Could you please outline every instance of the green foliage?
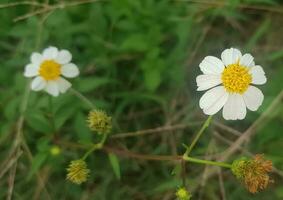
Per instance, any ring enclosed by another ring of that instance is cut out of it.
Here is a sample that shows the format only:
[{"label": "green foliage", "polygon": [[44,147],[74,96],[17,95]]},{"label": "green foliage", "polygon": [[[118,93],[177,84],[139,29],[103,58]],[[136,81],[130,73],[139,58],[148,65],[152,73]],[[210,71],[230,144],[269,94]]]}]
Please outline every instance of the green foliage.
[{"label": "green foliage", "polygon": [[121,179],[120,166],[119,161],[116,155],[115,154],[109,153],[108,155],[110,163],[117,178],[119,180]]},{"label": "green foliage", "polygon": [[[161,126],[202,121],[202,113],[198,106],[200,93],[196,92],[195,76],[200,73],[198,66],[203,57],[209,55],[219,56],[223,48],[236,47],[253,55],[256,63],[264,68],[268,81],[266,85],[260,86],[265,96],[264,105],[256,112],[248,112],[246,121],[236,122],[224,121],[219,113],[214,120],[242,132],[251,125],[259,116],[263,114],[282,89],[283,66],[282,9],[283,5],[280,0],[242,0],[193,2],[179,0],[106,0],[71,6],[67,6],[28,17],[22,21],[13,22],[17,17],[32,13],[41,8],[33,5],[22,5],[0,8],[0,61],[1,65],[0,82],[0,163],[6,159],[14,141],[24,93],[28,80],[22,76],[25,65],[29,63],[31,53],[35,51],[41,52],[47,46],[56,46],[61,49],[68,49],[73,55],[72,61],[77,64],[80,70],[80,76],[72,81],[73,87],[93,102],[96,107],[107,111],[113,118],[113,134],[124,132],[153,128]],[[107,140],[107,145],[116,151],[107,154],[103,151],[93,153],[87,158],[88,166],[92,171],[88,182],[78,186],[65,181],[67,163],[82,156],[86,146],[99,141],[99,137],[91,132],[87,126],[86,118],[90,108],[70,92],[53,99],[44,92],[30,92],[27,109],[24,113],[23,135],[32,155],[31,161],[26,152],[20,157],[16,175],[13,199],[20,200],[39,199],[64,199],[73,200],[80,199],[119,200],[172,199],[177,187],[182,184],[180,163],[173,162],[132,159],[127,156],[128,151],[144,154],[170,155],[183,153],[182,143],[189,143],[199,126],[189,126],[183,129],[137,137]],[[262,124],[256,131],[256,135],[249,142],[247,149],[254,153],[265,153],[279,170],[283,170],[282,138],[283,106],[281,102],[277,111],[268,116],[272,119]],[[230,175],[224,171],[224,187],[228,200],[279,200],[283,198],[282,177],[274,173],[275,183],[267,191],[252,196]],[[190,163],[187,167],[185,180],[194,193],[192,199],[202,198],[206,200],[221,199],[217,176],[210,178],[204,186],[200,185],[204,168]],[[201,140],[195,151],[196,155],[204,155],[211,139],[216,139],[215,153],[221,153],[227,146],[219,140],[212,137],[215,129],[226,138],[234,141],[235,137],[224,130],[213,127]],[[9,186],[7,173],[0,181],[0,199],[5,199]],[[57,144],[61,150],[60,154],[55,156],[50,154],[50,148]],[[51,5],[66,4],[74,1],[49,0]],[[0,4],[19,2],[3,0]],[[42,189],[38,174],[45,183]],[[124,156],[114,152],[126,151]],[[45,3],[49,1],[38,0],[33,2]]]}]

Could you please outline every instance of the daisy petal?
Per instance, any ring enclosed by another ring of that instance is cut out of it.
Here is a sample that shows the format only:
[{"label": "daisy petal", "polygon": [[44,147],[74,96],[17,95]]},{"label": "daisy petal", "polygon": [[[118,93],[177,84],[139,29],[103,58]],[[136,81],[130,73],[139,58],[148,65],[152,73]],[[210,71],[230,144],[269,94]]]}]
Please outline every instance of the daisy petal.
[{"label": "daisy petal", "polygon": [[224,69],[224,65],[221,60],[216,57],[212,56],[206,56],[202,61],[199,66],[201,70],[204,74],[220,74]]},{"label": "daisy petal", "polygon": [[249,86],[249,87],[245,93],[243,95],[244,100],[246,105],[248,109],[252,111],[256,111],[262,103],[263,102],[264,96],[260,89],[257,88],[253,86]]},{"label": "daisy petal", "polygon": [[58,80],[54,81],[48,81],[45,88],[46,92],[53,96],[55,96],[55,97],[59,95]]},{"label": "daisy petal", "polygon": [[197,87],[197,91],[201,91],[209,89],[220,84],[221,82],[221,77],[220,75],[216,75],[204,74],[205,75],[201,75],[197,76],[196,80],[198,88]]},{"label": "daisy petal", "polygon": [[39,53],[35,53],[37,52],[33,53],[32,54],[30,58],[31,62],[32,63],[38,65],[41,63],[43,58],[41,54]]},{"label": "daisy petal", "polygon": [[46,59],[55,59],[57,57],[58,53],[58,49],[55,47],[50,47],[46,48],[43,52],[43,58]]},{"label": "daisy petal", "polygon": [[226,67],[227,66],[231,64],[234,64],[238,62],[242,56],[241,52],[238,49],[232,48],[228,49],[227,49],[222,52],[221,57],[222,60]]},{"label": "daisy petal", "polygon": [[206,92],[201,98],[199,103],[201,108],[203,109],[204,113],[208,115],[212,115],[218,112],[223,106],[226,102],[228,97],[228,93],[225,90],[223,86],[218,86]]},{"label": "daisy petal", "polygon": [[43,89],[46,85],[46,81],[41,77],[39,76],[35,78],[32,80],[31,87],[31,89],[35,91],[39,91]]},{"label": "daisy petal", "polygon": [[252,83],[255,84],[260,85],[265,84],[267,80],[265,74],[265,72],[264,72],[262,67],[258,65],[255,66],[250,69],[250,72],[252,76]]},{"label": "daisy petal", "polygon": [[63,50],[59,51],[59,52],[55,60],[60,64],[66,64],[70,62],[72,58],[72,56],[70,52],[66,50]]},{"label": "daisy petal", "polygon": [[224,119],[229,120],[235,120],[240,119],[240,120],[245,118],[246,114],[246,106],[243,97],[239,94],[229,94],[228,100],[224,106],[223,111],[223,115]]},{"label": "daisy petal", "polygon": [[59,78],[57,83],[58,83],[59,90],[61,93],[65,93],[71,86],[72,84],[68,81],[66,79],[59,77],[61,78]]},{"label": "daisy petal", "polygon": [[26,77],[33,77],[37,75],[38,75],[38,69],[36,65],[34,64],[29,64],[25,66],[25,70],[24,75]]},{"label": "daisy petal", "polygon": [[79,71],[77,66],[75,64],[71,63],[64,65],[61,67],[61,71],[62,75],[66,77],[71,78],[75,77],[79,75]]},{"label": "daisy petal", "polygon": [[253,67],[255,65],[254,61],[254,57],[250,54],[244,54],[240,59],[240,65],[248,67]]}]

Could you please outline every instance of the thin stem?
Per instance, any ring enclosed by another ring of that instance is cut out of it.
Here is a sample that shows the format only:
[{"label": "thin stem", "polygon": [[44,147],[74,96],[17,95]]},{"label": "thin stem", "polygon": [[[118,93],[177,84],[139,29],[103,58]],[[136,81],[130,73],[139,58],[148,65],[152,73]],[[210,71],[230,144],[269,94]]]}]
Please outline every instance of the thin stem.
[{"label": "thin stem", "polygon": [[86,103],[91,109],[95,109],[95,107],[93,103],[86,97],[81,93],[78,91],[72,88],[69,90],[82,101]]},{"label": "thin stem", "polygon": [[103,146],[107,138],[108,134],[103,134],[103,137],[99,143],[95,144],[93,144],[93,145],[85,154],[82,158],[82,160],[84,160],[94,151],[99,150],[97,149],[102,149]]},{"label": "thin stem", "polygon": [[186,148],[186,153],[185,151],[184,156],[188,156],[191,152],[194,147],[201,136],[206,129],[209,125],[211,121],[212,117],[212,114],[211,117],[210,115],[202,126],[201,128],[193,140],[189,147]]},{"label": "thin stem", "polygon": [[[199,164],[211,165],[223,167],[227,168],[231,168],[231,164],[222,162],[212,161],[194,158],[186,156],[185,155],[181,156],[175,155],[177,156],[165,155],[152,155],[135,153],[127,150],[113,148],[106,145],[104,147],[103,145],[103,150],[109,153],[113,153],[120,156],[131,158],[146,160],[163,161],[172,161],[176,162],[177,161],[191,162]],[[60,141],[59,143],[63,145],[65,145],[69,147],[85,149],[85,146],[76,144],[75,143],[65,142]],[[91,148],[95,150],[97,149],[97,144],[96,144]],[[93,152],[90,150],[85,154],[89,154],[88,152]],[[84,159],[87,157],[85,156],[82,158]]]},{"label": "thin stem", "polygon": [[231,164],[226,163],[222,162],[218,162],[214,161],[205,160],[194,158],[184,155],[183,158],[183,160],[195,163],[209,165],[217,166],[227,168],[231,168]]},{"label": "thin stem", "polygon": [[24,1],[20,2],[16,2],[12,3],[0,4],[0,9],[2,8],[13,7],[21,5],[29,5],[41,7],[43,7],[46,5],[37,2],[29,1]]},{"label": "thin stem", "polygon": [[190,123],[185,124],[167,125],[161,126],[156,128],[140,130],[136,131],[130,132],[119,133],[111,136],[111,138],[122,138],[133,137],[140,136],[157,133],[162,133],[162,132],[175,130],[184,129],[190,126],[195,126],[201,124],[201,122],[192,122]]},{"label": "thin stem", "polygon": [[52,97],[50,95],[49,98],[49,104],[50,116],[49,116],[52,129],[54,135],[56,132],[56,128],[54,120],[54,116],[53,107]]}]

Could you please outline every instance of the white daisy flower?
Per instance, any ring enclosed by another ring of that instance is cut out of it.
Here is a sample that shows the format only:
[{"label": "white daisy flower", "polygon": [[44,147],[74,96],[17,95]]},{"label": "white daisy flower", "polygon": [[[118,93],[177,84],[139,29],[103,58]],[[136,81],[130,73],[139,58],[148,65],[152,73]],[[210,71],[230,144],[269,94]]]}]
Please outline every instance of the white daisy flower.
[{"label": "white daisy flower", "polygon": [[246,108],[252,111],[256,111],[263,102],[264,96],[262,92],[258,88],[252,85],[261,85],[266,83],[266,77],[262,67],[258,65],[255,65],[253,56],[246,54],[242,55],[238,49],[232,48],[223,51],[221,55],[221,60],[213,56],[208,56],[203,59],[199,66],[203,74],[196,77],[197,87],[198,85],[197,91],[209,90],[201,97],[199,103],[200,107],[206,115],[213,115],[219,111],[223,106],[223,117],[227,120],[231,120],[244,119],[246,115]]},{"label": "white daisy flower", "polygon": [[35,91],[45,90],[48,93],[53,96],[57,96],[61,93],[65,93],[71,86],[70,82],[60,76],[68,78],[73,78],[79,75],[79,71],[77,66],[71,62],[72,56],[70,52],[64,49],[59,51],[56,47],[49,47],[44,50],[42,54],[36,52],[32,53],[30,60],[32,60],[30,64],[26,65],[24,75],[26,77],[36,77],[32,81],[31,85],[31,89]]}]

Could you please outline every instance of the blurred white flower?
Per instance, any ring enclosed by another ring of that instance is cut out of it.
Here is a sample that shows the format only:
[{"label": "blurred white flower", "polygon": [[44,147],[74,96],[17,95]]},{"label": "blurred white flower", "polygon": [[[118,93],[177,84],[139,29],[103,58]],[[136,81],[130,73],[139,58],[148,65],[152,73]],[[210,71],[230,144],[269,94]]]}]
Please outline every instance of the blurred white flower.
[{"label": "blurred white flower", "polygon": [[31,85],[31,89],[35,91],[45,90],[48,93],[53,96],[57,96],[61,93],[65,93],[71,86],[71,83],[65,79],[60,76],[63,76],[69,78],[73,78],[79,75],[79,71],[77,66],[71,62],[72,56],[70,52],[66,50],[59,50],[55,47],[49,47],[44,50],[42,54],[36,52],[32,53],[30,60],[31,60],[31,63],[25,66],[25,70],[24,75],[26,77],[36,77],[32,81]]},{"label": "blurred white flower", "polygon": [[258,88],[252,85],[261,85],[266,83],[266,77],[262,67],[258,65],[255,65],[253,56],[246,54],[242,55],[238,49],[232,48],[223,51],[221,55],[221,60],[213,56],[208,56],[203,59],[199,66],[203,74],[196,77],[197,87],[198,85],[197,91],[201,91],[209,89],[201,98],[199,102],[200,107],[206,115],[213,115],[219,111],[223,106],[223,117],[227,120],[231,120],[244,119],[246,115],[246,108],[252,111],[256,111],[263,102],[264,96],[262,92]]}]

